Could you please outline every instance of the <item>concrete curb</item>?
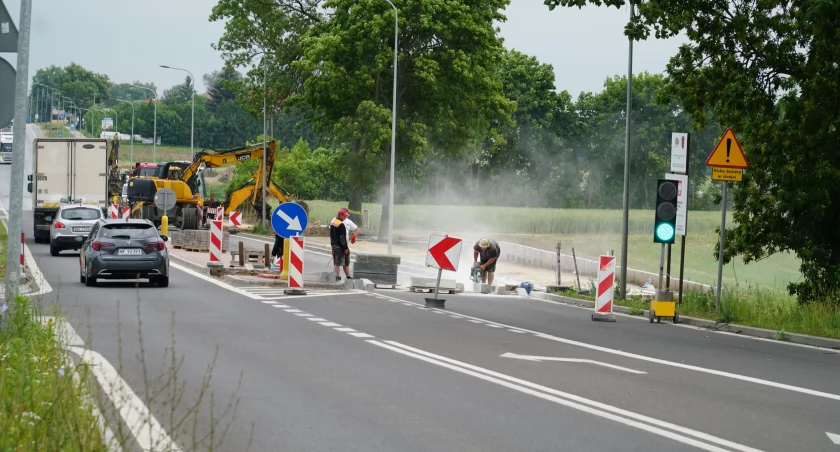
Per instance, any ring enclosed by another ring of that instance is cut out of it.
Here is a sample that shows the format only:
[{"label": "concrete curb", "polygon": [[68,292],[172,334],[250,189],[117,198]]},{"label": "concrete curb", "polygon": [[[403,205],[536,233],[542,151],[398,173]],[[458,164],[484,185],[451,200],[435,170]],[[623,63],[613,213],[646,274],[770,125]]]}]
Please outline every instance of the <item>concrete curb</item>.
[{"label": "concrete curb", "polygon": [[[776,340],[777,331],[766,329],[735,324],[719,323],[713,320],[703,319],[679,315],[679,323],[704,328],[711,330],[728,332],[755,337]],[[840,350],[840,340],[785,332],[786,339],[779,342],[788,342],[830,349]],[[533,291],[530,296],[520,293],[523,297],[531,299],[539,299],[582,307],[593,308],[595,302],[563,296]],[[627,314],[631,308],[620,306],[613,306],[614,312]],[[647,317],[649,310],[645,310],[643,315],[638,317]]]},{"label": "concrete curb", "polygon": [[190,268],[191,270],[199,272],[203,274],[210,275],[210,268],[196,263],[189,260],[176,255],[169,253],[170,260],[178,261],[176,263]]}]

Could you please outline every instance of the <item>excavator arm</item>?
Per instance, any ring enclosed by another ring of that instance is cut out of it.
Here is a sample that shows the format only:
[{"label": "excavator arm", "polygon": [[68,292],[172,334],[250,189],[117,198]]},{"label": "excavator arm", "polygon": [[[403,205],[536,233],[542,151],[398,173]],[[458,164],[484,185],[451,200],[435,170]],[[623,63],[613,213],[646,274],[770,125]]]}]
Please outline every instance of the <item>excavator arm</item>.
[{"label": "excavator arm", "polygon": [[[241,162],[254,159],[262,159],[264,151],[262,146],[250,148],[242,147],[222,151],[204,152],[197,153],[194,157],[192,163],[182,171],[179,179],[185,182],[192,187],[195,183],[195,178],[202,163],[208,168],[216,168]],[[272,169],[275,158],[276,141],[272,140],[267,145],[265,149],[266,166]]]}]

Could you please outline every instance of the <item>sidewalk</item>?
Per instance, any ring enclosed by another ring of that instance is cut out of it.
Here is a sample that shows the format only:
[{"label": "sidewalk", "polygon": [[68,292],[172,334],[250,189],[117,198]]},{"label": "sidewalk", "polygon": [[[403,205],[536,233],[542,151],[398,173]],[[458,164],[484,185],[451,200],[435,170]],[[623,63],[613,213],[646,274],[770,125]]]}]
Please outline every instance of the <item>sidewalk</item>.
[{"label": "sidewalk", "polygon": [[[518,286],[523,281],[531,282],[538,286],[557,285],[555,271],[545,269],[535,268],[500,262],[497,266],[495,281]],[[394,254],[401,256],[401,265],[432,270],[425,265],[426,253],[426,244],[409,245],[403,244],[392,244],[392,250]],[[469,273],[473,262],[472,249],[465,240],[462,250],[458,268],[457,276],[450,272],[443,272],[442,279],[454,279],[458,282],[469,284]],[[367,240],[363,237],[350,247],[353,254],[387,254],[387,243]],[[326,250],[330,250],[329,237],[306,237],[306,247],[316,247]],[[574,274],[561,274],[561,285],[570,286],[577,286],[577,282]],[[582,276],[579,281],[584,288],[589,286],[590,278]]]}]

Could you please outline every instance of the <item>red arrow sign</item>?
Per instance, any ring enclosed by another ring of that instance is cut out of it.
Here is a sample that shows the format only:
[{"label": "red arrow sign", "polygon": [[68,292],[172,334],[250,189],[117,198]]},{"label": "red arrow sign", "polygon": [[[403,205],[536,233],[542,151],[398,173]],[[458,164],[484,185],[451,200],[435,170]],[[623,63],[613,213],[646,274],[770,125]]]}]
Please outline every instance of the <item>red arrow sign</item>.
[{"label": "red arrow sign", "polygon": [[452,237],[444,237],[429,249],[429,253],[439,268],[444,270],[453,271],[457,271],[457,266],[452,263],[447,255],[447,252],[456,246],[460,245],[462,241],[461,239]]}]

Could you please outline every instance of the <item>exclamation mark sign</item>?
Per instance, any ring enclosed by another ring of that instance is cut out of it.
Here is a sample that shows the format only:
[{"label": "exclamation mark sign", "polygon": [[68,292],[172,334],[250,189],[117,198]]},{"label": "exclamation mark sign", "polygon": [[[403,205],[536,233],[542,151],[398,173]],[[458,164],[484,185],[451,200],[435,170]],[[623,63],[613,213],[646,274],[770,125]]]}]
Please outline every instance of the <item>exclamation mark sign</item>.
[{"label": "exclamation mark sign", "polygon": [[731,144],[731,138],[727,138],[726,143],[726,153],[727,157],[726,162],[729,163],[730,161],[729,156],[730,158]]}]

